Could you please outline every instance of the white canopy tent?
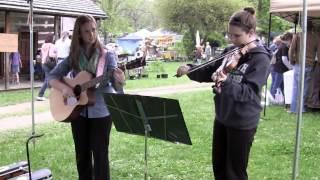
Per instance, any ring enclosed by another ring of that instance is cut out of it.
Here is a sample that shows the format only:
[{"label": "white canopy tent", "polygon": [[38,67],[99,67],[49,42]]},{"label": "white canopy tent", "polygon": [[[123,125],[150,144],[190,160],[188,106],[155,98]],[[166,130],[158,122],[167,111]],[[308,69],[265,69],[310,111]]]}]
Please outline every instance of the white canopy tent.
[{"label": "white canopy tent", "polygon": [[[297,25],[298,23],[301,24],[302,30],[302,37],[300,43],[300,57],[301,61],[300,74],[300,82],[304,82],[305,63],[306,47],[306,37],[307,19],[317,23],[320,18],[320,0],[270,0],[270,8],[269,31],[269,38],[270,40],[271,24],[271,15],[275,15],[294,23]],[[299,107],[297,115],[296,140],[295,147],[295,151],[292,175],[292,179],[295,180],[298,176],[298,166],[300,151],[301,128],[302,120],[302,104],[303,99],[302,94],[304,87],[304,83],[299,83]]]},{"label": "white canopy tent", "polygon": [[[303,9],[302,2],[302,0],[270,0],[270,14],[275,15],[294,23],[297,22],[297,19],[299,15],[299,11],[301,13]],[[319,19],[320,21],[320,0],[308,0],[308,6],[307,10],[308,10],[307,14],[308,18],[315,19]]]}]

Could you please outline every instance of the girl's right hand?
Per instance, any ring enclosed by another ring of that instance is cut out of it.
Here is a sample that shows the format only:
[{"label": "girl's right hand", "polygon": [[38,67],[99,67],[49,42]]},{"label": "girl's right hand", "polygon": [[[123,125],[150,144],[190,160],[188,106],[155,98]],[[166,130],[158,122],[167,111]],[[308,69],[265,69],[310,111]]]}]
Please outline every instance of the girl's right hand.
[{"label": "girl's right hand", "polygon": [[69,98],[70,97],[75,97],[75,95],[73,91],[73,89],[68,86],[65,86],[62,90],[62,94],[65,99]]}]

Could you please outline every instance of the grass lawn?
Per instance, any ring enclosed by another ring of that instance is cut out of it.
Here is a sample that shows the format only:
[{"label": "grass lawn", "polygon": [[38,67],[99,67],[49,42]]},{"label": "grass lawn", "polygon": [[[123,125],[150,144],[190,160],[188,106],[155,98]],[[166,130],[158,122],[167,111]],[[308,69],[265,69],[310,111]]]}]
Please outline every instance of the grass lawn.
[{"label": "grass lawn", "polygon": [[[200,179],[206,180],[213,179],[211,163],[211,149],[213,116],[214,110],[212,100],[212,94],[210,90],[199,91],[197,92],[176,94],[166,97],[178,99],[180,103],[193,145],[191,146],[166,142],[154,139],[149,139],[148,143],[149,147],[149,175],[150,179],[185,179],[191,180]],[[282,106],[275,106],[267,109],[266,117],[262,117],[252,149],[248,170],[250,179],[257,180],[263,179],[282,180],[290,179],[294,154],[294,149],[296,116],[292,114],[288,114]],[[34,170],[44,167],[50,168],[55,179],[76,179],[76,170],[73,143],[69,124],[55,122],[42,125],[38,125],[36,129],[38,133],[45,133],[45,135],[36,142],[35,148],[31,148],[32,161]],[[141,136],[136,136],[118,132],[113,127],[111,137],[110,154],[112,179],[144,179],[144,138]],[[320,161],[320,122],[319,113],[306,113],[303,117],[302,137],[300,163],[300,179],[319,179],[320,175],[319,167]],[[21,130],[9,131],[0,133],[0,166],[8,164],[26,159],[25,142],[28,134],[30,134],[31,129],[19,129]]]},{"label": "grass lawn", "polygon": [[[164,64],[166,71],[168,74],[168,78],[164,79],[159,79],[155,77],[157,73],[155,69],[149,68],[150,69],[149,76],[148,78],[144,78],[132,80],[127,80],[126,83],[125,90],[129,90],[136,89],[146,88],[162,86],[171,85],[182,84],[188,82],[190,82],[188,78],[186,76],[179,78],[173,77],[175,74],[176,70],[179,66],[180,65],[186,63],[184,62],[166,62]],[[0,107],[19,103],[27,102],[31,101],[31,90],[16,90],[18,91],[1,92],[0,95]],[[34,97],[37,97],[39,89],[35,89],[34,92]],[[47,90],[45,96],[48,96],[48,92]]]}]

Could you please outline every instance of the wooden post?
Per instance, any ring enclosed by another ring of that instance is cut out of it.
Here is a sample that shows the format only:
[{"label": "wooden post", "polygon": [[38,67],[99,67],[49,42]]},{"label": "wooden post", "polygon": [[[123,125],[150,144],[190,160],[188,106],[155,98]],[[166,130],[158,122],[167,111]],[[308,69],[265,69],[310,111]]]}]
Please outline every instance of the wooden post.
[{"label": "wooden post", "polygon": [[[6,52],[4,54],[4,86],[5,84],[4,88],[5,90],[9,89],[9,83],[10,79],[9,68],[10,70],[9,63],[9,54],[10,53]],[[10,13],[11,12],[5,11],[5,33],[9,33],[10,32],[11,22],[9,17]]]},{"label": "wooden post", "polygon": [[55,41],[57,41],[60,37],[61,31],[60,33],[61,29],[61,16],[54,16],[54,31]]}]

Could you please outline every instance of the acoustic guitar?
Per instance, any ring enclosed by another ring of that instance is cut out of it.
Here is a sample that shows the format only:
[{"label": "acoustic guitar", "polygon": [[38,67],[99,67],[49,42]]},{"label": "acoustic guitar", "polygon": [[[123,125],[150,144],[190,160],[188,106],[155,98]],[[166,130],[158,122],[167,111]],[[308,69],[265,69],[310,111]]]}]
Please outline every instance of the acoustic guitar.
[{"label": "acoustic guitar", "polygon": [[94,90],[94,86],[99,83],[103,80],[103,75],[93,78],[91,74],[85,71],[81,71],[73,79],[66,77],[63,78],[64,83],[71,87],[74,91],[75,97],[64,98],[62,92],[54,88],[51,88],[49,96],[50,110],[54,120],[61,122],[69,122],[79,117],[80,112],[85,106],[89,105],[93,105],[95,102]]}]

